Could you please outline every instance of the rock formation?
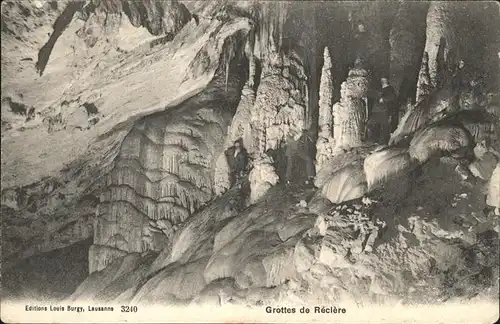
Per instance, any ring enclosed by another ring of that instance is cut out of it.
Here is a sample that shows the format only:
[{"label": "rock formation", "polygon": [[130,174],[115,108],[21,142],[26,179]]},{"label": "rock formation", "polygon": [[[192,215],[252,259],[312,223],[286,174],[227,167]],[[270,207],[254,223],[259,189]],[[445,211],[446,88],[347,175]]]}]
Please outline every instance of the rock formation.
[{"label": "rock formation", "polygon": [[333,81],[331,72],[332,66],[331,58],[327,47],[325,47],[324,54],[324,63],[322,69],[319,93],[319,113],[317,149],[316,160],[316,171],[320,170],[329,157],[333,155],[333,149],[335,146],[335,140],[333,136],[334,125],[332,107],[333,109]]},{"label": "rock formation", "polygon": [[430,81],[429,85],[433,88],[440,88],[446,83],[446,78],[451,76],[451,72],[456,68],[457,60],[458,39],[455,30],[455,24],[457,24],[459,7],[451,5],[448,3],[440,3],[436,2],[430,4],[427,14],[427,19],[426,44],[424,50],[428,57],[427,66],[429,73]]},{"label": "rock formation", "polygon": [[[235,139],[242,138],[245,146],[253,158],[253,163],[255,170],[251,175],[251,190],[260,194],[252,194],[251,201],[261,195],[261,191],[269,185],[278,183],[275,175],[269,174],[269,178],[259,179],[257,169],[263,168],[263,176],[277,166],[270,156],[265,156],[268,151],[282,148],[286,141],[288,135],[294,136],[306,128],[308,91],[303,59],[296,49],[290,48],[285,48],[282,41],[287,12],[287,3],[262,4],[257,11],[257,16],[261,24],[255,35],[247,41],[246,53],[249,58],[249,79],[244,89],[241,101],[229,130],[229,135],[226,141],[226,147],[230,146]],[[220,156],[218,162],[217,175],[223,180],[218,185],[217,191],[221,193],[228,189],[228,181],[224,180],[227,168],[224,158]],[[260,73],[256,76],[255,65],[257,59],[259,63]],[[254,85],[257,76],[259,80],[258,86]],[[267,15],[270,11],[276,13]],[[259,167],[259,163],[266,164]]]},{"label": "rock formation", "polygon": [[182,114],[176,115],[169,111],[148,116],[136,122],[122,143],[119,153],[114,162],[114,167],[107,176],[106,187],[102,194],[95,225],[94,243],[90,251],[90,260],[96,260],[95,264],[90,263],[90,272],[101,270],[109,264],[114,258],[131,252],[160,251],[165,248],[173,237],[173,230],[212,198],[216,188],[214,184],[214,166],[222,148],[227,129],[231,120],[235,102],[239,95],[239,78],[235,74],[227,85],[225,76],[219,76],[206,90],[182,103],[177,109],[182,110]]},{"label": "rock formation", "polygon": [[342,149],[347,149],[361,145],[365,138],[365,129],[368,116],[368,100],[367,100],[369,88],[370,78],[369,72],[359,65],[349,71],[348,79],[341,84],[341,100],[333,105],[333,111],[335,147]]},{"label": "rock formation", "polygon": [[[355,301],[359,303],[437,303],[445,299],[498,298],[498,161],[492,153],[499,150],[499,36],[493,32],[500,21],[490,3],[371,3],[268,1],[152,1],[106,0],[68,2],[2,1],[2,195],[2,292],[19,299],[44,294],[73,301],[89,298],[104,302],[181,304],[186,305],[235,303],[249,306],[290,302],[333,303]],[[379,108],[381,77],[388,79],[397,92],[399,106],[408,108],[387,145],[368,132]],[[68,281],[69,291],[51,292],[50,271],[26,271],[60,256],[67,256],[76,277]],[[240,181],[231,187],[225,151],[239,138],[249,153],[249,164]],[[86,257],[69,255],[74,246],[84,248]],[[90,270],[85,280],[76,265]],[[303,164],[315,161],[315,181],[312,169]],[[470,30],[459,25],[466,20]]]},{"label": "rock formation", "polygon": [[[252,154],[256,151],[256,145],[257,145],[254,128],[251,119],[252,113],[251,113],[255,99],[255,92],[251,86],[254,75],[252,73],[252,65],[250,62],[249,67],[249,80],[246,82],[241,94],[241,98],[235,114],[229,127],[225,143],[223,147],[225,150],[233,145],[235,140],[242,139],[244,146],[249,153]],[[230,179],[229,177],[230,171],[227,159],[223,151],[219,156],[216,162],[214,178],[215,192],[218,195],[222,194],[230,188]]]},{"label": "rock formation", "polygon": [[433,86],[432,86],[430,74],[429,69],[429,56],[428,52],[424,52],[422,58],[421,65],[418,77],[418,82],[416,96],[416,102],[420,102],[428,97],[432,91]]}]

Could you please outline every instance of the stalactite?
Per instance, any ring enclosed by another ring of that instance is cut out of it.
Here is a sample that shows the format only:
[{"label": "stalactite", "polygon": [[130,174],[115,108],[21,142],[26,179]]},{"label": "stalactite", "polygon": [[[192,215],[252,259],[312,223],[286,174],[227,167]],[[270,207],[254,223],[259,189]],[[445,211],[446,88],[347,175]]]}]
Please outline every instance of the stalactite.
[{"label": "stalactite", "polygon": [[275,2],[264,2],[259,4],[257,16],[257,20],[259,24],[256,40],[256,46],[255,55],[260,59],[269,58],[276,55],[277,53],[281,52],[284,27],[288,14],[288,8],[290,4],[286,1],[277,1]]},{"label": "stalactite", "polygon": [[253,89],[254,87],[255,78],[256,70],[256,57],[254,53],[255,53],[255,28],[253,28],[249,33],[246,44],[245,45],[245,54],[248,59],[249,64],[248,73],[248,87]]},{"label": "stalactite", "polygon": [[231,62],[238,61],[242,58],[245,52],[246,37],[242,37],[241,33],[237,33],[229,37],[225,40],[224,45],[224,50],[222,55],[222,59],[223,63],[222,64],[225,68],[225,91],[229,90],[228,89],[228,81],[230,76],[230,72]]},{"label": "stalactite", "polygon": [[[255,28],[255,39],[251,38],[247,39],[246,52],[249,62],[249,81],[245,87],[244,94],[234,121],[229,130],[228,140],[232,142],[238,137],[242,137],[245,145],[254,159],[254,169],[258,171],[261,167],[267,172],[275,168],[266,156],[267,151],[277,149],[283,145],[287,136],[301,133],[305,126],[305,119],[307,115],[308,96],[307,79],[304,67],[303,57],[292,50],[286,53],[282,50],[284,27],[288,14],[288,2],[264,2],[257,5],[253,14],[257,24]],[[217,192],[222,193],[227,189],[228,183],[226,176],[227,163],[221,155],[218,159],[216,170],[216,177],[219,184]],[[257,59],[261,68],[259,77],[255,75]],[[253,93],[254,81],[258,77],[260,81],[257,89]],[[253,190],[257,190],[259,180],[254,179]],[[266,161],[263,166],[259,166],[259,161]],[[255,171],[252,177],[262,173]],[[227,147],[233,143],[226,143]]]}]

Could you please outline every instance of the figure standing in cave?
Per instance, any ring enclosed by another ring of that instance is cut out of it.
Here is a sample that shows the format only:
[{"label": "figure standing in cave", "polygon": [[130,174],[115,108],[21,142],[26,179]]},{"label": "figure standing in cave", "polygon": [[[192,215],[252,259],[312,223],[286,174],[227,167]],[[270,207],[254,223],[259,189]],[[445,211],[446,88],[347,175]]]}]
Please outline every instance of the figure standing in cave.
[{"label": "figure standing in cave", "polygon": [[241,138],[233,142],[233,146],[226,150],[225,154],[227,159],[230,170],[230,178],[231,186],[237,183],[243,177],[247,167],[248,161],[248,155],[247,151],[244,147],[242,139]]},{"label": "figure standing in cave", "polygon": [[379,101],[374,104],[366,123],[366,138],[378,144],[387,144],[389,140],[390,136],[389,127],[389,115],[385,105]]},{"label": "figure standing in cave", "polygon": [[379,103],[383,104],[388,116],[389,133],[393,133],[396,129],[398,125],[399,121],[399,108],[398,99],[396,93],[394,89],[390,84],[388,78],[381,78],[381,92],[379,100]]},{"label": "figure standing in cave", "polygon": [[[314,144],[306,129],[301,132],[294,135],[288,133],[285,150],[286,160],[286,174],[285,176],[287,185],[297,181],[303,181],[307,185],[312,184],[314,177],[314,160],[312,157],[316,154],[312,151]],[[305,174],[299,170],[303,167],[305,170]]]}]

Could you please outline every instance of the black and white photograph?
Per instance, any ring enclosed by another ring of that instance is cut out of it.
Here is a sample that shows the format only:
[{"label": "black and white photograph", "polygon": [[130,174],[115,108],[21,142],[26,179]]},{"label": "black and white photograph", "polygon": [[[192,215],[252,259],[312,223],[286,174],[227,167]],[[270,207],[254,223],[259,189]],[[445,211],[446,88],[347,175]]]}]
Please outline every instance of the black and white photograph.
[{"label": "black and white photograph", "polygon": [[2,323],[468,323],[489,324],[500,320],[500,3],[495,1],[421,1],[399,0],[348,1],[184,0],[5,0],[1,2],[1,306]]}]

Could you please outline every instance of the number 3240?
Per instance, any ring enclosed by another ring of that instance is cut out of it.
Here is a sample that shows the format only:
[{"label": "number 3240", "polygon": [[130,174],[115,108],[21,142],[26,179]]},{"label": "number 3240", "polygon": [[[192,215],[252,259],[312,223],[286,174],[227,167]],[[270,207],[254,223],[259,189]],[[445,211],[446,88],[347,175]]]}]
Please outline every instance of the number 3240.
[{"label": "number 3240", "polygon": [[137,312],[138,310],[137,306],[121,306],[121,312]]}]

